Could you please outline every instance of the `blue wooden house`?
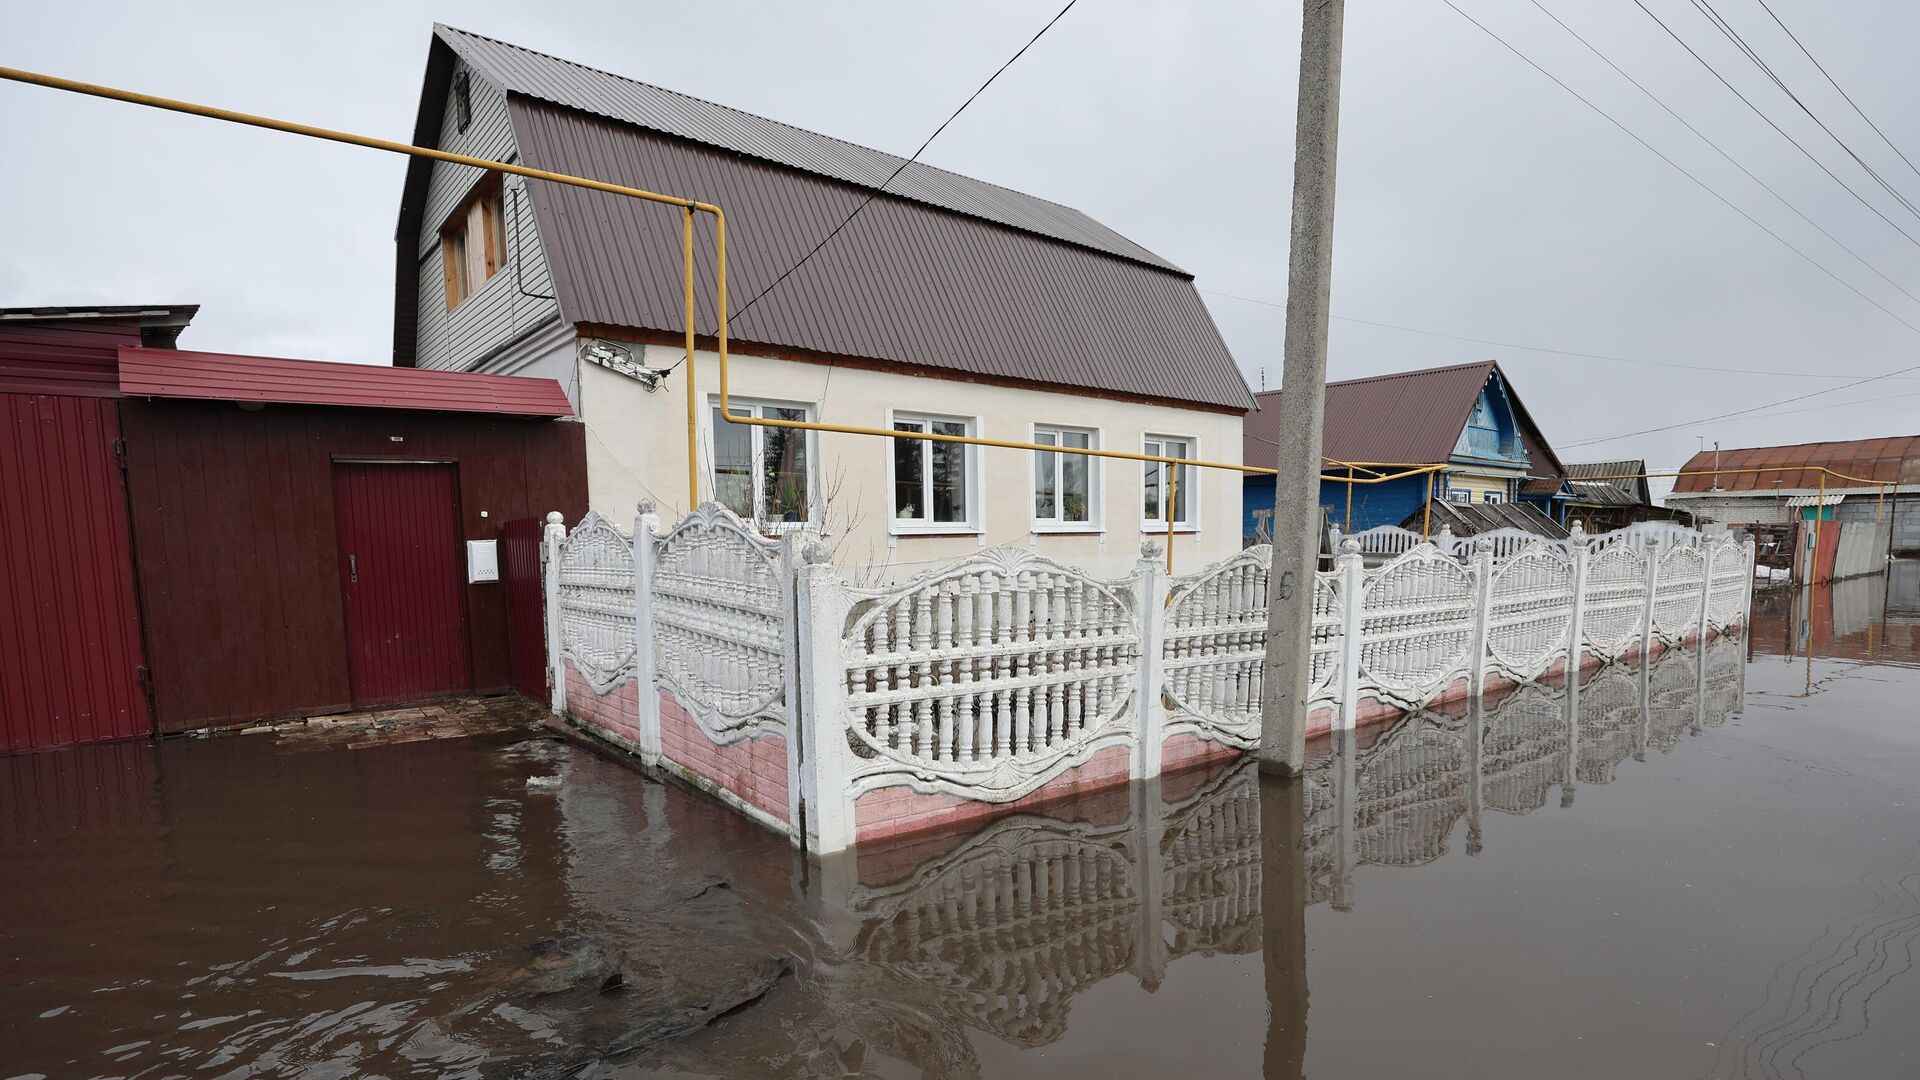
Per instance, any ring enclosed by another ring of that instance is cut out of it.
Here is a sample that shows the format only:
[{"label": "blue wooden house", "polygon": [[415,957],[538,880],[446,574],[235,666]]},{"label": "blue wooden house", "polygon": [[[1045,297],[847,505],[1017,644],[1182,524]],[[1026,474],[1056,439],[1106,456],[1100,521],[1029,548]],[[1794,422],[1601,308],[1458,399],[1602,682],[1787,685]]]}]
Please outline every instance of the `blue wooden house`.
[{"label": "blue wooden house", "polygon": [[[1569,497],[1561,464],[1496,361],[1481,362],[1328,383],[1322,449],[1328,458],[1359,463],[1445,464],[1432,480],[1433,499],[1460,504],[1508,502],[1560,523]],[[1422,509],[1430,490],[1426,476],[1373,484],[1346,484],[1322,481],[1321,500],[1334,524],[1349,532],[1406,522]],[[1270,464],[1275,452],[1281,390],[1256,394],[1257,410],[1246,415],[1242,459],[1249,464]],[[1243,533],[1251,537],[1274,503],[1272,477],[1248,475],[1243,484]],[[1342,475],[1343,469],[1329,465],[1322,475]]]}]

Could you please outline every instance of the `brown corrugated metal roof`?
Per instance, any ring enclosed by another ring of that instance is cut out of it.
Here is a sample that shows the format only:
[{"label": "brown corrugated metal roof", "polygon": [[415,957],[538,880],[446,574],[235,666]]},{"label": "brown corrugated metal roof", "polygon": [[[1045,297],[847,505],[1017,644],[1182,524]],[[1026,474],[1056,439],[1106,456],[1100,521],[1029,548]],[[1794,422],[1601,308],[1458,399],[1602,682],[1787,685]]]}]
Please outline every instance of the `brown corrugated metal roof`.
[{"label": "brown corrugated metal roof", "polygon": [[[1190,279],[1173,271],[1010,229],[999,223],[882,194],[824,249],[730,325],[734,340],[819,354],[1241,410],[1253,399]],[[799,261],[867,196],[844,182],[516,95],[509,106],[525,164],[698,197],[725,207],[729,223],[729,298],[736,309]],[[575,323],[679,332],[683,302],[678,262],[682,211],[577,188],[535,182],[531,197],[565,319]],[[708,335],[716,328],[708,244],[702,244],[698,329]]]},{"label": "brown corrugated metal roof", "polygon": [[[1691,458],[1681,471],[1700,474],[1677,477],[1674,494],[1703,493],[1717,489],[1722,493],[1732,493],[1819,488],[1821,481],[1820,467],[1869,481],[1902,484],[1920,484],[1920,435],[1862,440],[1818,442],[1794,445],[1702,451]],[[1855,482],[1828,477],[1827,487],[1861,486]],[[1786,466],[1790,471],[1766,472],[1758,470]],[[1706,475],[1707,470],[1721,470],[1718,476]]]},{"label": "brown corrugated metal roof", "polygon": [[[1327,383],[1322,453],[1331,458],[1351,461],[1432,464],[1449,460],[1480,390],[1499,368],[1494,360]],[[1501,371],[1523,446],[1529,452],[1533,477],[1521,485],[1527,493],[1553,494],[1560,488],[1561,463],[1532,420],[1510,379]],[[1260,408],[1247,416],[1243,431],[1243,462],[1268,465],[1273,457],[1280,419],[1277,406],[1281,390],[1255,394]]]},{"label": "brown corrugated metal roof", "polygon": [[[1324,456],[1341,460],[1439,464],[1449,459],[1480,390],[1497,366],[1491,360],[1474,363],[1327,383],[1322,443]],[[1273,456],[1280,421],[1279,390],[1256,394],[1260,410],[1247,416],[1244,429],[1244,462],[1266,465]]]},{"label": "brown corrugated metal roof", "polygon": [[558,382],[546,379],[160,349],[121,347],[118,352],[120,390],[125,396],[392,408],[539,417],[571,417],[573,409]]},{"label": "brown corrugated metal roof", "polygon": [[[903,158],[445,25],[435,25],[435,35],[482,76],[507,91],[865,188],[877,187],[903,165]],[[1177,267],[1075,209],[966,176],[914,162],[888,184],[889,194],[1174,271]],[[715,201],[708,194],[664,187],[656,182],[650,189]]]}]

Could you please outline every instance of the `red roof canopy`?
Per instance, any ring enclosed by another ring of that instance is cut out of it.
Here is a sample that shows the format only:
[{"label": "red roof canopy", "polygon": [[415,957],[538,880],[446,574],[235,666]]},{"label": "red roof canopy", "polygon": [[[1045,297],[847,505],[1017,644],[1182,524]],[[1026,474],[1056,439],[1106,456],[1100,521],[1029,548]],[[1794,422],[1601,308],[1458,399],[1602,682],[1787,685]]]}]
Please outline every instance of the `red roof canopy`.
[{"label": "red roof canopy", "polygon": [[407,409],[537,417],[572,417],[573,408],[557,380],[161,349],[123,347],[118,351],[120,392],[128,396]]},{"label": "red roof canopy", "polygon": [[1769,492],[1780,489],[1812,489],[1821,486],[1821,467],[1842,475],[1827,477],[1827,488],[1859,487],[1870,483],[1920,484],[1920,435],[1848,441],[1832,441],[1783,446],[1709,450],[1696,453],[1682,469],[1687,472],[1722,470],[1718,475],[1688,475],[1677,478],[1674,493],[1701,493],[1714,491]]}]

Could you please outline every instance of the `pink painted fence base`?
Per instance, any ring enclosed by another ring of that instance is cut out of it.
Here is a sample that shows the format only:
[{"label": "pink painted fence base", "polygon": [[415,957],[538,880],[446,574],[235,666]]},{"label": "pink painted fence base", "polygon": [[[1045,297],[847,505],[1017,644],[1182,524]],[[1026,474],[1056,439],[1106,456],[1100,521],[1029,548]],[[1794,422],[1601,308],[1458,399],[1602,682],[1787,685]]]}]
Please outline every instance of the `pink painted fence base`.
[{"label": "pink painted fence base", "polygon": [[[662,769],[784,833],[789,822],[788,756],[786,738],[774,732],[723,745],[712,742],[669,691],[659,690]],[[566,700],[568,717],[584,731],[635,754],[640,753],[638,686],[629,679],[605,694],[597,693],[568,661]]]}]

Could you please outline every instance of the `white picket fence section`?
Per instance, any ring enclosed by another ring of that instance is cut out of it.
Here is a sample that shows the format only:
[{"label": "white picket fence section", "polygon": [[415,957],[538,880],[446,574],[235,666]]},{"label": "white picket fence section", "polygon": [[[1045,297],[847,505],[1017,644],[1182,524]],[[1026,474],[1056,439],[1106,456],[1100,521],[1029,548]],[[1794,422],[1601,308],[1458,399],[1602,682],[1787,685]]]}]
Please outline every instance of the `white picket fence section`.
[{"label": "white picket fence section", "polygon": [[[1257,546],[1193,574],[1168,578],[1150,542],[1129,577],[1101,580],[1021,548],[988,550],[888,588],[858,589],[839,575],[819,538],[800,533],[769,542],[722,508],[706,505],[663,536],[643,513],[631,539],[595,516],[564,538],[549,530],[551,610],[557,612],[555,678],[570,661],[599,694],[626,678],[671,691],[716,745],[775,731],[788,738],[792,808],[782,826],[813,850],[838,851],[854,843],[856,800],[886,788],[995,804],[1020,799],[1117,747],[1132,778],[1159,775],[1165,741],[1179,734],[1238,750],[1258,746],[1271,549]],[[1526,684],[1585,657],[1604,662],[1724,631],[1744,620],[1751,598],[1753,546],[1660,524],[1590,538],[1577,529],[1563,542],[1521,534],[1404,545],[1403,530],[1375,530],[1342,540],[1334,570],[1315,574],[1310,698],[1337,729],[1355,726],[1372,700],[1385,710],[1417,710],[1445,696],[1477,693],[1498,678]],[[640,693],[641,755],[660,757],[656,694]],[[1398,553],[1376,568],[1365,566],[1367,545]]]}]

